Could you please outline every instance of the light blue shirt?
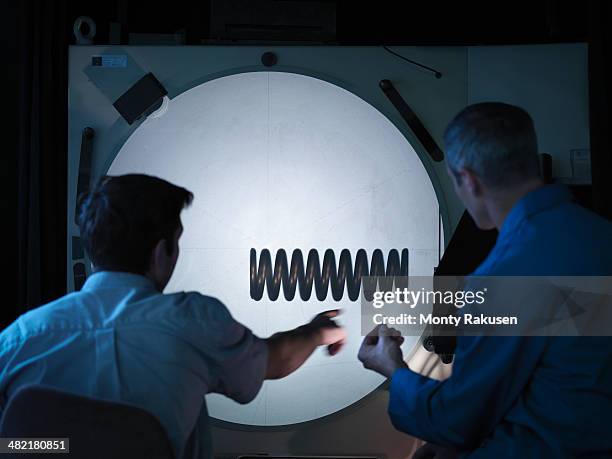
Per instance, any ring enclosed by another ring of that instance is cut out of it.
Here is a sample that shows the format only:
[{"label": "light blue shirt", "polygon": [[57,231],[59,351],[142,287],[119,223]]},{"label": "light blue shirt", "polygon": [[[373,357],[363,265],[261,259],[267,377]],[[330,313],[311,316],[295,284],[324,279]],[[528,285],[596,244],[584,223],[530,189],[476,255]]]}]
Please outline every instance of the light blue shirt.
[{"label": "light blue shirt", "polygon": [[247,328],[234,320],[225,306],[218,300],[193,292],[163,294],[156,290],[150,280],[140,275],[118,272],[99,272],[90,276],[80,292],[71,293],[53,302],[24,314],[0,334],[0,410],[4,410],[7,401],[20,387],[31,384],[44,384],[72,393],[136,405],[155,415],[166,429],[177,458],[212,458],[210,430],[204,395],[211,392],[222,393],[241,403],[249,402],[255,397],[264,380],[267,364],[267,345]]},{"label": "light blue shirt", "polygon": [[[398,429],[434,443],[462,450],[469,459],[612,457],[612,338],[587,336],[567,337],[537,337],[460,336],[457,340],[452,376],[441,383],[405,369],[399,369],[392,376],[389,411],[392,422]],[[503,223],[495,247],[474,274],[479,276],[612,276],[612,223],[577,205],[568,190],[560,185],[550,185],[529,193],[515,205]]]}]

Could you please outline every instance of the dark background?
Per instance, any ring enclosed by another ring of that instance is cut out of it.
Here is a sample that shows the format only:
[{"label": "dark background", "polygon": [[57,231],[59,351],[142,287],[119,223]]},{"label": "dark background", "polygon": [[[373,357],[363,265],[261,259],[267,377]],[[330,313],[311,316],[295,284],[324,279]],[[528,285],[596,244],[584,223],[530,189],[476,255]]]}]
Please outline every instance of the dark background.
[{"label": "dark background", "polygon": [[[67,46],[74,43],[72,28],[75,18],[84,15],[92,17],[98,26],[94,44],[129,43],[134,34],[179,34],[187,45],[217,44],[282,43],[358,45],[485,45],[568,42],[589,42],[590,109],[593,186],[589,192],[595,211],[612,218],[611,181],[608,177],[612,165],[610,108],[611,96],[608,84],[611,80],[612,40],[609,28],[612,17],[612,1],[514,1],[464,2],[430,1],[426,2],[271,0],[214,0],[158,2],[114,1],[20,0],[2,3],[5,91],[5,118],[3,183],[6,187],[3,212],[7,230],[5,258],[5,286],[8,292],[0,308],[0,329],[26,310],[65,294],[66,268]],[[118,35],[111,33],[111,22],[121,31]]]}]

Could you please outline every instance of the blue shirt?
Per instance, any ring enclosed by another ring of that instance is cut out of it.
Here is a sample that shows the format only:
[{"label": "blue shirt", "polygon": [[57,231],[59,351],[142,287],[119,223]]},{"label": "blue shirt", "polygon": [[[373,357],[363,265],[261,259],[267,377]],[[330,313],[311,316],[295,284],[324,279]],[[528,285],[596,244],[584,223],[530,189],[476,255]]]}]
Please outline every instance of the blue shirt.
[{"label": "blue shirt", "polygon": [[[390,391],[389,413],[395,428],[430,442],[464,451],[463,456],[471,458],[612,457],[612,337],[512,337],[466,336],[458,338],[452,376],[443,382],[435,381],[406,369],[399,369],[393,374]],[[569,191],[561,185],[548,185],[528,194],[515,205],[503,223],[495,246],[487,258],[473,274],[480,276],[565,276],[612,275],[612,223],[575,204]]]},{"label": "blue shirt", "polygon": [[155,415],[167,431],[177,459],[212,457],[209,423],[204,396],[210,392],[222,393],[244,404],[255,397],[264,379],[267,365],[267,344],[231,317],[226,307],[216,299],[193,292],[161,294],[148,278],[134,274],[115,272],[99,272],[90,276],[81,290],[24,314],[0,334],[0,411],[18,388],[30,384],[43,384],[77,394],[136,405]]}]

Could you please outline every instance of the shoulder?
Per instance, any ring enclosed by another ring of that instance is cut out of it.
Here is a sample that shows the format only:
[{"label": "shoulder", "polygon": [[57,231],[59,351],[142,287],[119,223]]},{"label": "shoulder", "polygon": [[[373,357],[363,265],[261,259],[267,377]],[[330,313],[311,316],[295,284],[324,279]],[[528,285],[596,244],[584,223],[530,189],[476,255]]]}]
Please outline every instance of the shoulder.
[{"label": "shoulder", "polygon": [[76,322],[85,313],[83,305],[89,301],[89,296],[83,292],[74,292],[63,296],[53,301],[30,310],[19,316],[12,325],[8,327],[2,335],[9,331],[14,332],[18,329],[23,336],[42,328],[47,328],[52,326],[69,327]]},{"label": "shoulder", "polygon": [[612,236],[612,223],[587,209],[572,202],[568,202],[545,211],[538,213],[523,221],[513,234],[498,242],[483,264],[472,275],[612,275],[612,246],[609,242]]},{"label": "shoulder", "polygon": [[198,343],[198,347],[220,347],[232,345],[241,342],[248,342],[247,337],[252,335],[251,330],[233,318],[228,308],[219,299],[196,292],[181,292],[163,296],[170,302],[165,309],[163,317],[156,321],[156,325],[174,334],[191,343]]},{"label": "shoulder", "polygon": [[[534,224],[550,229],[552,227],[564,230],[565,233],[578,233],[589,234],[593,236],[610,236],[612,233],[612,222],[606,219],[592,211],[572,201],[569,201],[561,205],[552,208],[547,211],[535,215],[533,219]],[[596,239],[595,242],[607,242]]]},{"label": "shoulder", "polygon": [[5,351],[23,343],[30,338],[44,333],[51,329],[66,330],[73,328],[83,314],[84,308],[80,307],[83,302],[83,294],[79,292],[74,292],[59,298],[51,302],[28,311],[21,315],[0,333],[0,352]]},{"label": "shoulder", "polygon": [[612,275],[612,245],[610,241],[612,237],[612,222],[587,209],[571,201],[535,218],[529,236],[526,250],[552,261],[560,270],[559,275]]},{"label": "shoulder", "polygon": [[163,295],[169,306],[166,311],[166,314],[176,317],[178,319],[183,319],[194,320],[209,323],[215,323],[233,319],[227,307],[219,299],[193,291],[188,292],[181,292]]}]

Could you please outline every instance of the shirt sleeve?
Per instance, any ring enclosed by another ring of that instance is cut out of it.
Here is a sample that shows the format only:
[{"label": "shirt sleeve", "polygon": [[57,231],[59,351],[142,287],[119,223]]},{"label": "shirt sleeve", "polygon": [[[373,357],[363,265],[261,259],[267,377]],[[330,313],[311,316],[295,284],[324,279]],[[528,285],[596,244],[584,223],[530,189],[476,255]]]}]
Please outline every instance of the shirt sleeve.
[{"label": "shirt sleeve", "polygon": [[196,314],[198,330],[194,333],[191,326],[190,340],[200,351],[204,360],[203,364],[208,367],[208,385],[209,391],[225,395],[240,403],[247,403],[254,399],[261,387],[265,378],[267,368],[268,350],[266,341],[253,334],[251,330],[234,319],[225,305],[215,298],[201,296]]},{"label": "shirt sleeve", "polygon": [[545,337],[512,337],[464,336],[458,338],[452,376],[444,381],[437,381],[420,375],[408,369],[397,369],[392,376],[388,411],[393,425],[399,430],[435,444],[462,449],[472,449],[490,433],[527,384],[545,346]]}]

